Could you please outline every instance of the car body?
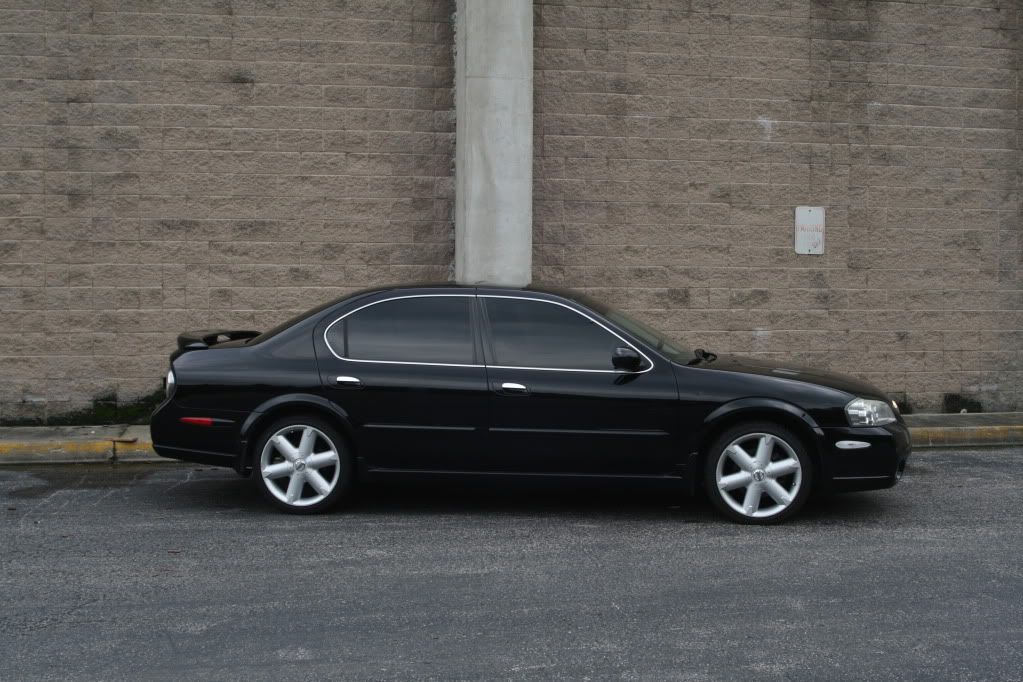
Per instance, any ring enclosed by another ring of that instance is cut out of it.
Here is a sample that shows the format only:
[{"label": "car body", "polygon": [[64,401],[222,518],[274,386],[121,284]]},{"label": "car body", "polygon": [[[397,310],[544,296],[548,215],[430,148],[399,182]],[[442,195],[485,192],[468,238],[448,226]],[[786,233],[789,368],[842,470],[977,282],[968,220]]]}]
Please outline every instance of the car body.
[{"label": "car body", "polygon": [[[691,492],[706,486],[720,510],[737,521],[771,523],[793,514],[811,490],[838,492],[895,486],[910,454],[910,436],[894,401],[869,383],[841,375],[685,349],[618,311],[571,292],[530,287],[512,288],[439,284],[384,287],[360,292],[312,310],[268,332],[208,331],[183,333],[171,358],[168,395],[150,421],[154,449],[164,457],[232,468],[255,478],[270,500],[287,511],[318,511],[334,504],[355,481],[440,476],[611,478],[667,483]],[[322,477],[309,467],[328,460],[333,455]]]}]

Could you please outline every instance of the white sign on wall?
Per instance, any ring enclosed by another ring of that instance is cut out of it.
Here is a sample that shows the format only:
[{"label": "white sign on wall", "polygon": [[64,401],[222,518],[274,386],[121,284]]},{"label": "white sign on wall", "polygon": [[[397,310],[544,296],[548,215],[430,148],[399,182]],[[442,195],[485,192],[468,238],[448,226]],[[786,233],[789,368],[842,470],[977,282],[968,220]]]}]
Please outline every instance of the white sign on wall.
[{"label": "white sign on wall", "polygon": [[825,241],[825,207],[797,206],[795,210],[795,233],[794,237],[795,253],[800,254],[823,254]]}]

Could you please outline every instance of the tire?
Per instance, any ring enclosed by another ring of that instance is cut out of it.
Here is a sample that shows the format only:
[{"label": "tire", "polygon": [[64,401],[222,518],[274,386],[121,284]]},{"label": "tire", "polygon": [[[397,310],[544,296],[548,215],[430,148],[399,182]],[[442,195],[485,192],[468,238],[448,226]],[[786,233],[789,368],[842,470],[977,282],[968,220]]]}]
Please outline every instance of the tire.
[{"label": "tire", "polygon": [[326,420],[318,416],[305,414],[282,417],[269,425],[257,441],[253,453],[253,478],[264,497],[280,510],[297,514],[311,514],[327,511],[349,496],[354,483],[354,471],[353,456],[342,434]]},{"label": "tire", "polygon": [[724,431],[708,449],[703,472],[705,489],[713,505],[727,518],[740,523],[759,525],[780,523],[797,513],[811,493],[814,475],[813,466],[802,441],[793,432],[772,422],[757,421],[739,424]]}]

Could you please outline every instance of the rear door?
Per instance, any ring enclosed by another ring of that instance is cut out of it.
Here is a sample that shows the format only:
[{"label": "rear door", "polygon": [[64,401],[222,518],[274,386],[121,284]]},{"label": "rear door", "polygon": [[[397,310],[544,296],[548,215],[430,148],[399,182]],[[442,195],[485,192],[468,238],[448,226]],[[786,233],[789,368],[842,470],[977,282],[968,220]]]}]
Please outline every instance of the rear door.
[{"label": "rear door", "polygon": [[[490,390],[488,428],[486,439],[487,467],[493,471],[615,475],[658,475],[671,473],[682,457],[678,435],[678,399],[674,374],[666,360],[652,358],[593,316],[563,303],[524,296],[480,293]],[[629,346],[644,356],[644,362],[636,372],[614,370],[611,360],[616,347]]]},{"label": "rear door", "polygon": [[383,296],[331,320],[327,319],[317,333],[318,357],[324,393],[347,413],[355,429],[357,456],[370,468],[412,470],[461,470],[477,468],[488,385],[475,323],[476,311],[472,289],[464,293],[421,293]]}]

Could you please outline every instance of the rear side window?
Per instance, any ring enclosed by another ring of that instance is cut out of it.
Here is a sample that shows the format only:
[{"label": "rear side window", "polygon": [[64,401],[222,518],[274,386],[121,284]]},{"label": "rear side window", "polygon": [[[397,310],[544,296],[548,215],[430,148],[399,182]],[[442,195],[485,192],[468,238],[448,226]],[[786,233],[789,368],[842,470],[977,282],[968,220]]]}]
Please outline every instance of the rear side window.
[{"label": "rear side window", "polygon": [[454,364],[475,364],[471,314],[471,296],[423,296],[388,300],[362,308],[334,323],[327,332],[327,342],[335,353],[346,358],[357,360]]},{"label": "rear side window", "polygon": [[497,366],[564,369],[613,370],[612,357],[615,347],[629,345],[588,318],[566,307],[541,301],[498,297],[483,297],[489,323],[491,342]]}]

